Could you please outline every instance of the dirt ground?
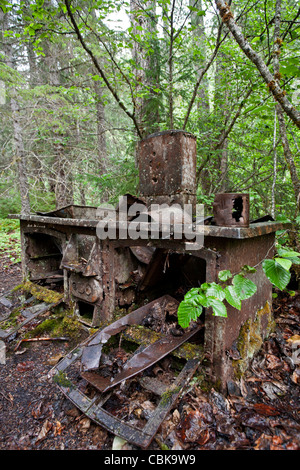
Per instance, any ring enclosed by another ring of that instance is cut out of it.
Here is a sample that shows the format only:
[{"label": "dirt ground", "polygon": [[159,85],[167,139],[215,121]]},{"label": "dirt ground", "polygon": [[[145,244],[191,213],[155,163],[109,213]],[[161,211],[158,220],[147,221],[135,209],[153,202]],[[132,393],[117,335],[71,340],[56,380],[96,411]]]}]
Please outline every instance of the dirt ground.
[{"label": "dirt ground", "polygon": [[[213,389],[204,392],[199,384],[190,385],[167,417],[150,446],[152,450],[166,449],[195,451],[200,450],[300,450],[299,387],[300,380],[298,346],[300,338],[300,293],[293,297],[281,296],[274,304],[277,329],[264,344],[260,352],[254,359],[249,370],[241,382],[232,387],[229,395],[225,397]],[[72,345],[67,341],[47,341],[24,343],[15,351],[13,350],[19,337],[9,346],[6,356],[6,364],[0,364],[0,450],[114,450],[120,442],[114,436],[82,414],[61,392],[47,375],[60,356],[65,355]],[[12,264],[3,256],[0,262],[0,296],[21,282],[20,264]],[[123,450],[138,450],[133,444],[121,443]]]}]

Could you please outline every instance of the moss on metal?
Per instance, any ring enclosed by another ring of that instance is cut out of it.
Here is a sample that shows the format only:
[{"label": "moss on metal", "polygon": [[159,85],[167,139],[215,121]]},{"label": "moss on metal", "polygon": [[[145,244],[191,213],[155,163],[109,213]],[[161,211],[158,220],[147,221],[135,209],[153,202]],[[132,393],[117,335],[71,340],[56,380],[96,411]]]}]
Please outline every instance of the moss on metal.
[{"label": "moss on metal", "polygon": [[31,293],[36,299],[49,303],[58,303],[63,300],[63,294],[57,292],[38,285],[33,283],[29,281],[25,282],[19,286],[23,291]]},{"label": "moss on metal", "polygon": [[[236,344],[241,357],[240,359],[232,361],[233,366],[236,378],[241,378],[247,369],[251,360],[260,349],[264,341],[275,328],[275,323],[273,318],[272,311],[270,304],[267,301],[263,308],[257,311],[256,315],[254,320],[249,319],[242,325]],[[263,328],[263,322],[266,322],[266,328]]]}]

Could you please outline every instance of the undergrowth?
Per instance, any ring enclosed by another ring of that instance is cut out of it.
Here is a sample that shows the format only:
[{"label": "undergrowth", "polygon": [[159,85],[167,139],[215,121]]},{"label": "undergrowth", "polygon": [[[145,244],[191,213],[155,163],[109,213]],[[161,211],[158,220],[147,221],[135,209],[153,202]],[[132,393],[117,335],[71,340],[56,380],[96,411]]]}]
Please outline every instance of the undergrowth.
[{"label": "undergrowth", "polygon": [[21,261],[21,253],[20,230],[20,225],[19,220],[0,219],[0,254],[5,255],[13,263],[17,263]]}]

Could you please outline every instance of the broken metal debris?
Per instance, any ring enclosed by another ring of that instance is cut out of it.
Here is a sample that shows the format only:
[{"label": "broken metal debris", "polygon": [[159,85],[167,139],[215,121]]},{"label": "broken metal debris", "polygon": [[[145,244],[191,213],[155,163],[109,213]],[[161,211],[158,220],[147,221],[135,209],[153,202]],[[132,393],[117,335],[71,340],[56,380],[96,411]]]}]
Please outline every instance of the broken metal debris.
[{"label": "broken metal debris", "polygon": [[[101,329],[58,363],[51,371],[51,375],[56,377],[65,372],[79,359],[80,363],[77,373],[91,385],[98,393],[91,399],[70,382],[66,374],[67,386],[57,379],[58,385],[66,396],[82,411],[89,417],[111,432],[142,448],[147,448],[153,439],[158,429],[180,394],[200,365],[202,357],[201,353],[187,360],[178,377],[174,377],[166,383],[161,381],[158,377],[150,378],[149,374],[151,367],[197,334],[203,326],[199,324],[194,324],[185,332],[178,336],[173,336],[171,328],[167,334],[160,333],[159,338],[148,338],[148,343],[144,340],[130,358],[122,364],[121,368],[115,376],[108,375],[107,364],[111,363],[103,359],[105,375],[101,375],[101,362],[103,348],[113,336],[125,333],[127,328],[144,323],[150,318],[165,317],[175,315],[179,304],[176,300],[166,295],[145,305]],[[156,408],[149,416],[143,429],[134,428],[130,423],[116,417],[105,408],[105,404],[109,402],[113,388],[117,388],[117,392],[124,388],[125,381],[130,386],[132,377],[136,377],[141,386],[160,398]],[[144,376],[140,376],[144,371],[148,373]]]},{"label": "broken metal debris", "polygon": [[[46,291],[47,295],[46,301],[42,301],[45,294],[45,290],[29,283],[25,283],[12,291],[8,293],[0,298],[0,338],[6,341],[10,341],[15,338],[18,331],[31,322],[37,317],[58,306],[63,300],[63,296],[56,292]],[[11,317],[13,321],[9,322]],[[32,287],[32,292],[29,291]],[[5,308],[3,313],[3,307]]]},{"label": "broken metal debris", "polygon": [[[82,360],[82,367],[83,371],[91,370],[99,368],[101,353],[103,346],[112,336],[117,334],[124,330],[127,326],[134,325],[138,325],[157,308],[167,311],[171,308],[178,307],[179,302],[167,295],[164,296],[149,303],[130,313],[97,332],[91,339],[85,347],[83,351]],[[139,367],[142,367],[142,370],[160,359],[191,337],[196,331],[192,329],[179,337],[172,337],[172,335],[162,338],[155,343],[155,347],[151,346],[150,354],[145,349],[139,357]],[[133,372],[133,365],[131,362],[129,366]]]},{"label": "broken metal debris", "polygon": [[[164,335],[153,343],[146,347],[142,345],[132,358],[127,361],[120,372],[112,379],[104,379],[99,377],[99,375],[91,373],[82,373],[82,376],[95,385],[97,389],[103,392],[107,391],[116,385],[136,375],[157,362],[182,344],[187,341],[200,330],[201,325],[192,325],[194,326],[180,336],[173,336],[172,334]],[[100,351],[102,350],[103,342],[107,342],[109,334],[115,334],[121,332],[120,323],[117,321],[97,334],[95,338],[86,346],[83,353],[82,364],[85,369],[94,369],[99,367],[100,359]],[[169,303],[176,302],[178,307],[178,302],[168,296],[165,296],[139,309],[139,312],[133,312],[122,319],[122,329],[128,325],[132,324],[132,317],[135,324],[138,317],[142,320],[156,307],[167,309]],[[88,349],[90,344],[93,349]]]}]

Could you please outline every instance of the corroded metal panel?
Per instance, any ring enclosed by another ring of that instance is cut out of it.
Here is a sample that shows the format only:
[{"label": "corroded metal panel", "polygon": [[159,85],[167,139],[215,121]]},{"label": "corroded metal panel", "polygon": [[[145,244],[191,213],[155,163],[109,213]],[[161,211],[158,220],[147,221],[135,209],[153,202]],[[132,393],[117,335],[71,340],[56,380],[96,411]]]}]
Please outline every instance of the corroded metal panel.
[{"label": "corroded metal panel", "polygon": [[[189,201],[183,195],[191,196],[196,194],[196,138],[192,134],[179,130],[177,131],[167,131],[151,135],[140,142],[138,146],[140,183],[140,192],[142,196],[151,197],[156,196],[155,203],[172,202],[171,198],[182,194],[182,198],[187,202]],[[164,200],[163,197],[170,197],[170,200]],[[180,203],[180,196],[176,201]]]},{"label": "corroded metal panel", "polygon": [[216,194],[213,206],[214,220],[216,225],[221,226],[230,226],[249,227],[249,194],[235,193],[220,193]]},{"label": "corroded metal panel", "polygon": [[70,277],[70,291],[72,295],[79,299],[90,303],[94,303],[102,299],[103,295],[102,289],[98,280],[91,278],[84,277],[78,274],[72,273]]}]

